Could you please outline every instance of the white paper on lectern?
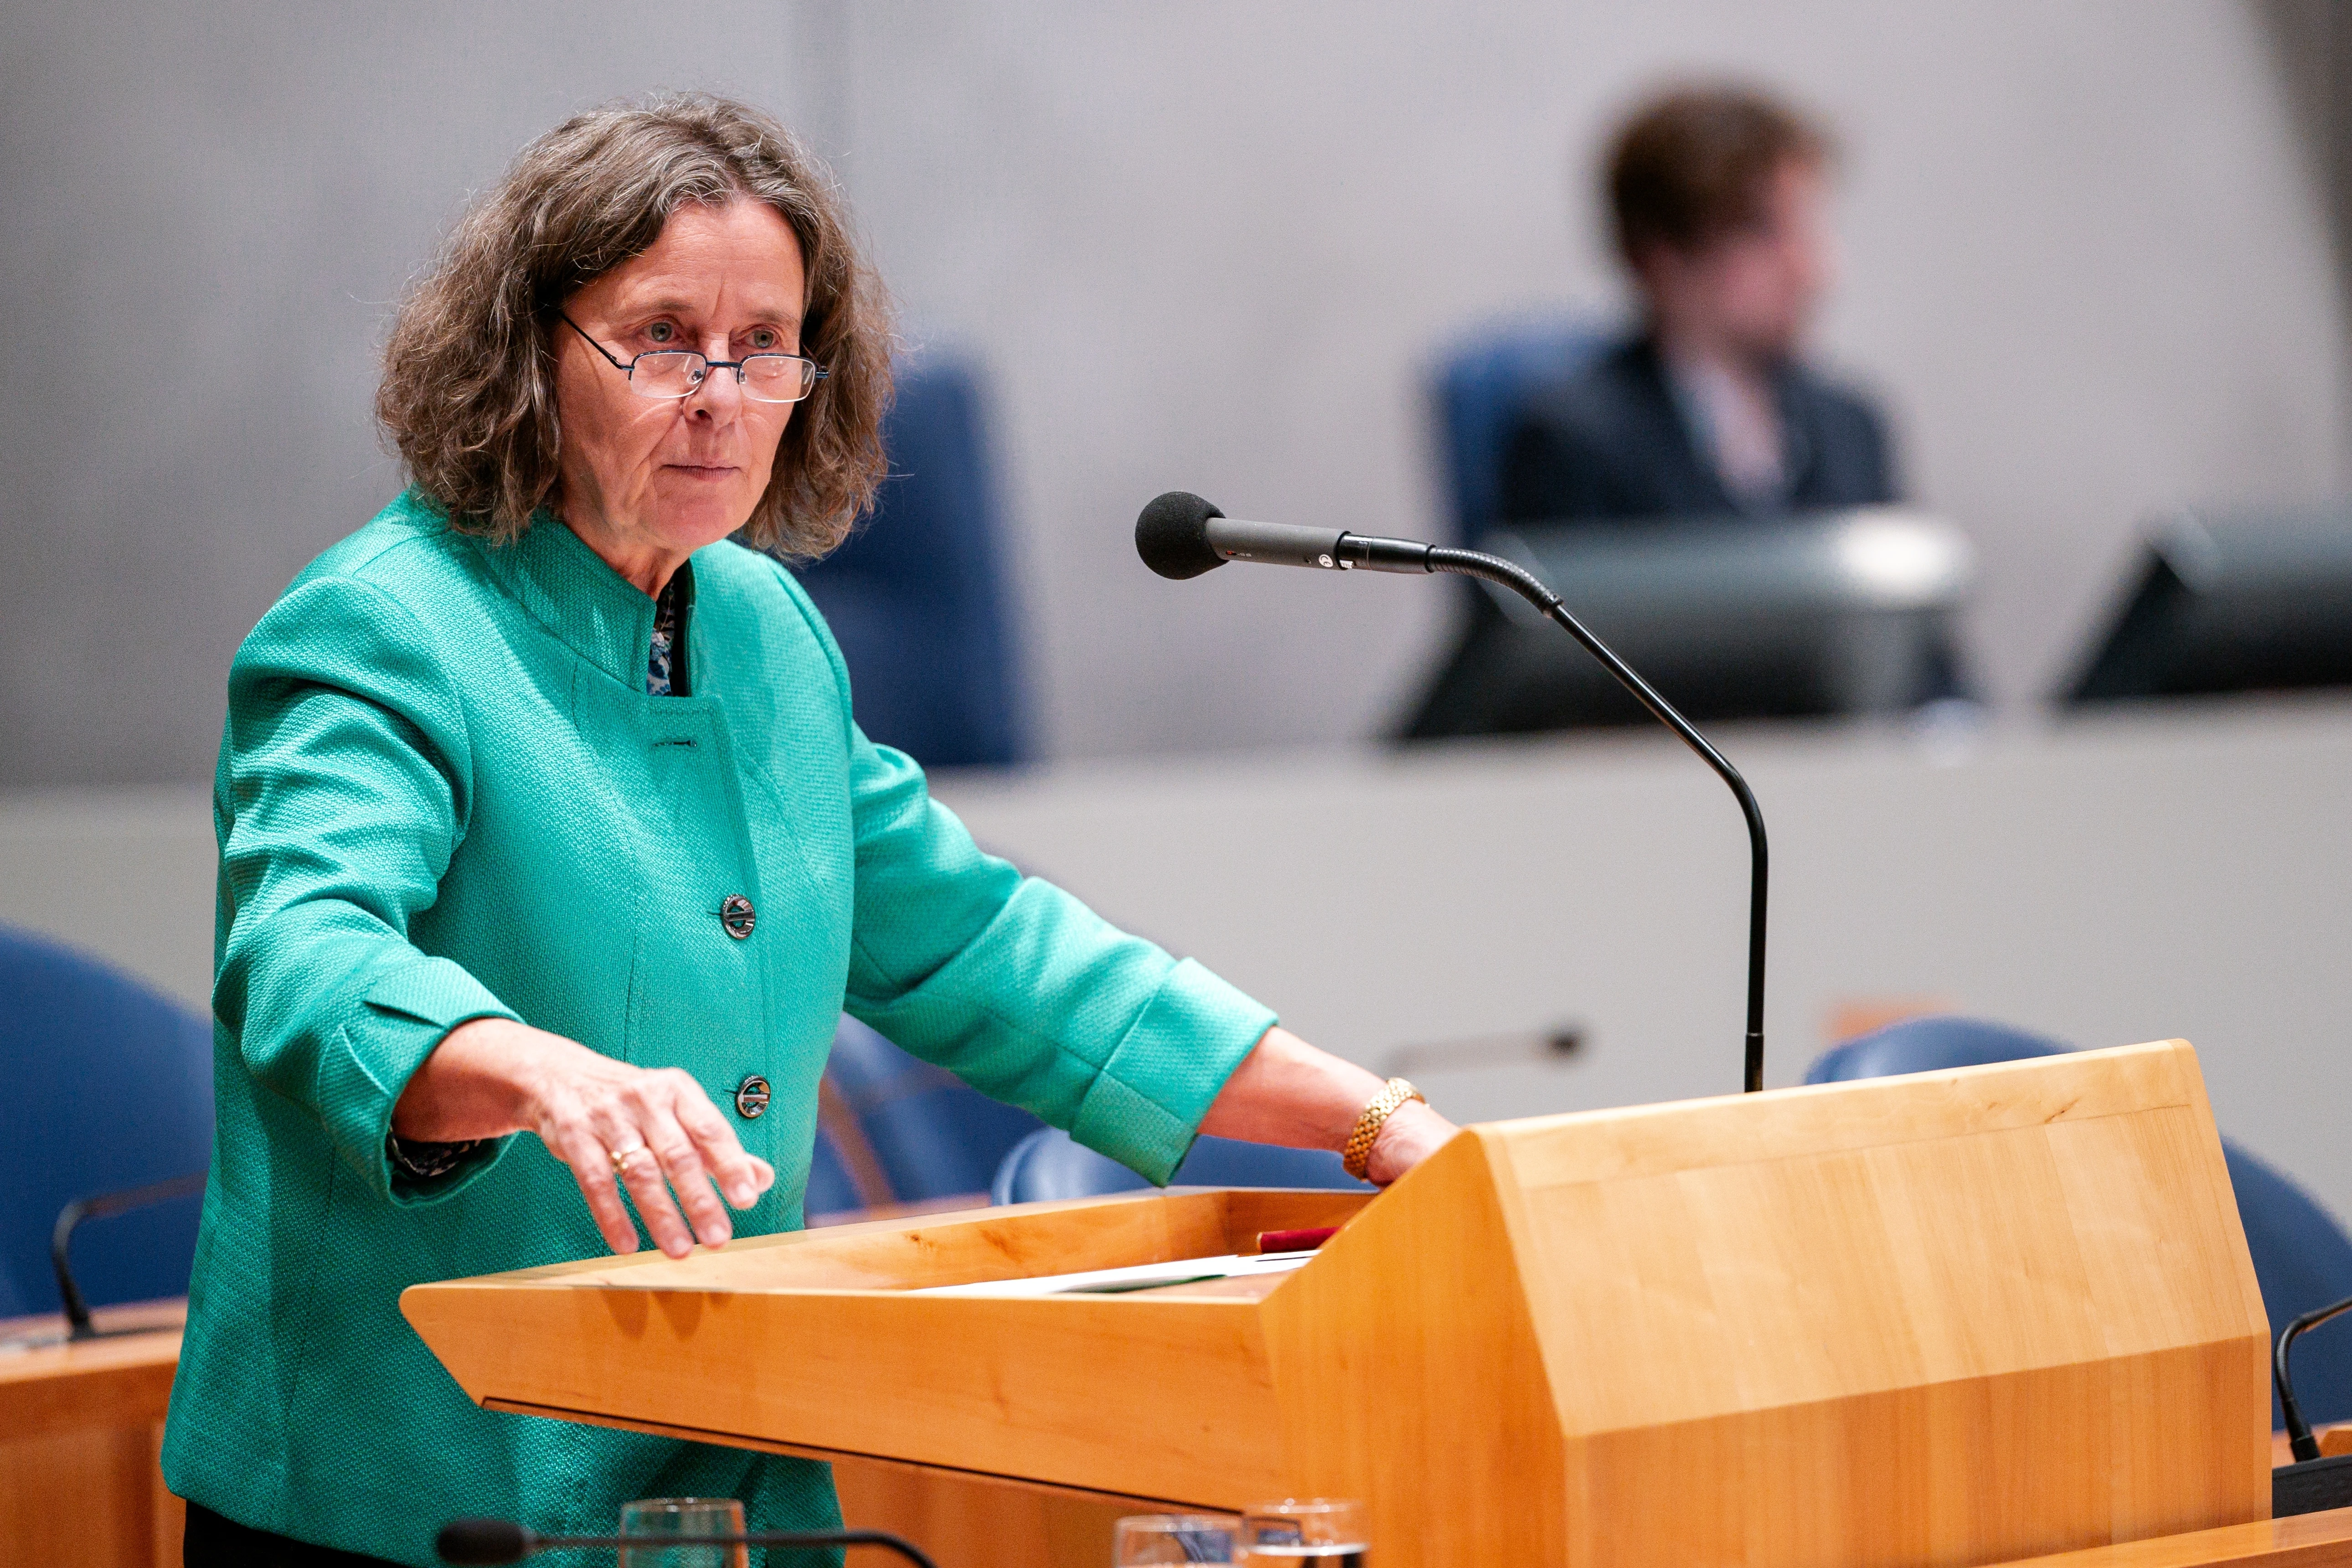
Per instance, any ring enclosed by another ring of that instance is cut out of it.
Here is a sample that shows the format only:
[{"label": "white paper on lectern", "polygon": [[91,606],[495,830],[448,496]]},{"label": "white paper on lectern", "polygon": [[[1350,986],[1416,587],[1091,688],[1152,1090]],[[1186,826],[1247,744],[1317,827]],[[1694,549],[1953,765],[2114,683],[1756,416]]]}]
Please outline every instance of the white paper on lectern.
[{"label": "white paper on lectern", "polygon": [[1024,1298],[1094,1290],[1108,1287],[1140,1289],[1181,1282],[1278,1273],[1297,1269],[1316,1255],[1312,1250],[1247,1257],[1228,1255],[1032,1278],[925,1288],[907,1293],[940,1296],[981,1296]]}]

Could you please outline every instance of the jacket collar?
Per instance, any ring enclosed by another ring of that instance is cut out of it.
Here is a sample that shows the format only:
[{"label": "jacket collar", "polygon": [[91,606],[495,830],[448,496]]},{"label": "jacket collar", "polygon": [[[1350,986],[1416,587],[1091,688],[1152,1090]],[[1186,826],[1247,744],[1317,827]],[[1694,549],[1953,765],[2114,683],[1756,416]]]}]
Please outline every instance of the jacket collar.
[{"label": "jacket collar", "polygon": [[[541,510],[518,540],[509,545],[481,544],[482,553],[507,589],[532,618],[583,658],[625,686],[644,690],[656,603],[609,565],[553,514]],[[687,609],[691,605],[694,581],[689,567],[680,567],[686,574]]]}]

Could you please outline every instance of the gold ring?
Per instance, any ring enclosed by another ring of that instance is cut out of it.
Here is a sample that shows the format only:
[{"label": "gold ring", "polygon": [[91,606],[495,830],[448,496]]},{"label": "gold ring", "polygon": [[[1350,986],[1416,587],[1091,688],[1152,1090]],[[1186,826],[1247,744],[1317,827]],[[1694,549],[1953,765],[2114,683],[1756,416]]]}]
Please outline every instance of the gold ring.
[{"label": "gold ring", "polygon": [[624,1150],[613,1151],[609,1154],[617,1178],[625,1180],[628,1163],[636,1156],[646,1152],[646,1145],[640,1143]]}]

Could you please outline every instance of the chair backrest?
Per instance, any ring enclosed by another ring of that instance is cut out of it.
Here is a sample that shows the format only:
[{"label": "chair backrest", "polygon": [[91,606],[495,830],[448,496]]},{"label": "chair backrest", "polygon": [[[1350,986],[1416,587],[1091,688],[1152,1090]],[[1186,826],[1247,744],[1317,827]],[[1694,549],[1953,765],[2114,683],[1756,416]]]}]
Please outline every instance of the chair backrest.
[{"label": "chair backrest", "polygon": [[[2352,1241],[2326,1211],[2288,1179],[2225,1137],[2222,1147],[2274,1340],[2294,1316],[2352,1296]],[[1980,1065],[2063,1053],[2069,1047],[2006,1026],[1963,1017],[1939,1016],[1904,1021],[1837,1047],[1812,1063],[1804,1081],[1822,1083]],[[2331,1324],[2297,1342],[2293,1372],[2299,1404],[2313,1425],[2352,1418],[2352,1328]],[[2273,1430],[2284,1422],[2273,1394]]]},{"label": "chair backrest", "polygon": [[[56,1311],[60,1306],[48,1258],[51,1231],[60,1208],[72,1200],[204,1172],[211,1153],[213,1037],[208,1021],[89,955],[20,931],[0,928],[0,1065],[7,1088],[0,1101],[0,1317]],[[118,1216],[88,1221],[78,1234],[71,1256],[78,1285],[92,1305],[185,1294],[193,1262],[201,1199],[193,1195]]]},{"label": "chair backrest", "polygon": [[2065,1054],[2071,1047],[1998,1023],[1955,1016],[1932,1016],[1904,1020],[1843,1043],[1814,1060],[1804,1077],[1805,1084],[1819,1084],[1977,1066]]},{"label": "chair backrest", "polygon": [[856,718],[872,739],[907,752],[927,766],[1005,764],[1026,756],[1024,706],[1007,589],[1004,541],[986,437],[979,378],[973,367],[950,356],[927,355],[899,365],[897,397],[883,431],[889,468],[872,513],[844,545],[799,574],[836,637],[849,671]]},{"label": "chair backrest", "polygon": [[805,1218],[855,1212],[865,1206],[846,1163],[826,1130],[820,1125],[814,1142],[810,1173],[802,1206]]},{"label": "chair backrest", "polygon": [[[1151,1183],[1121,1163],[1076,1142],[1065,1132],[1048,1127],[1025,1138],[1005,1156],[990,1188],[994,1204],[1066,1200],[1148,1188]],[[1174,1185],[1370,1190],[1369,1185],[1348,1176],[1337,1153],[1286,1148],[1204,1136],[1197,1141],[1172,1177]]]},{"label": "chair backrest", "polygon": [[838,1024],[827,1075],[853,1113],[897,1202],[908,1202],[985,1192],[1007,1151],[1045,1124],[1028,1112],[989,1098],[944,1070],[906,1053],[870,1027],[845,1016]]},{"label": "chair backrest", "polygon": [[1557,311],[1525,314],[1491,323],[1461,337],[1442,357],[1433,389],[1459,541],[1474,546],[1496,521],[1506,447],[1533,398],[1572,377],[1591,363],[1614,339],[1609,326],[1590,314]]}]

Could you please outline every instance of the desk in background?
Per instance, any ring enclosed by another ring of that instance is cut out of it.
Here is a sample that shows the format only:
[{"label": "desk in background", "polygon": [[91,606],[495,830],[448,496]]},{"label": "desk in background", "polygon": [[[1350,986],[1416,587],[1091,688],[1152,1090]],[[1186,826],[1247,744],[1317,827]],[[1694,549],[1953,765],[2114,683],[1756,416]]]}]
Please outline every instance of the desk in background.
[{"label": "desk in background", "polygon": [[[1188,757],[1064,765],[1024,775],[944,777],[936,787],[985,843],[1267,1001],[1306,1038],[1383,1070],[1404,1047],[1528,1037],[1564,1023],[1580,1026],[1586,1044],[1569,1061],[1445,1070],[1422,1050],[1404,1068],[1457,1122],[1651,1102],[1732,1091],[1739,1086],[1748,858],[1739,816],[1719,782],[1668,736],[1636,733],[1529,742],[1466,743],[1394,753]],[[2195,1041],[2223,1131],[2352,1216],[2352,1153],[2339,1114],[2352,1093],[2352,704],[2330,699],[2174,709],[1917,741],[1895,729],[1729,728],[1717,737],[1759,795],[1772,845],[1768,1083],[1793,1084],[1827,1044],[1831,1016],[1878,998],[1932,997],[2087,1048],[2177,1035]]]},{"label": "desk in background", "polygon": [[[72,1343],[0,1351],[0,1557],[10,1563],[57,1568],[178,1568],[185,1508],[163,1488],[159,1465],[162,1433],[180,1345],[184,1301],[102,1309],[96,1316],[100,1328],[143,1327],[147,1331]],[[0,1343],[63,1332],[63,1317],[0,1320]]]},{"label": "desk in background", "polygon": [[[1974,739],[1868,728],[1731,727],[1718,738],[1756,784],[1772,835],[1769,1082],[1796,1082],[1838,1009],[1880,998],[1935,997],[2087,1047],[2180,1034],[2196,1041],[2223,1130],[2352,1216],[2352,1155],[2335,1109],[2352,1100],[2352,700],[2315,699],[2176,707],[2056,723],[2018,719]],[[1410,1071],[1460,1121],[1725,1092],[1738,1087],[1747,863],[1738,816],[1718,783],[1669,737],[1635,733],[1381,752],[1169,757],[940,776],[935,787],[988,844],[1263,996],[1307,1038],[1381,1068],[1400,1047],[1582,1025],[1587,1044],[1568,1065]],[[209,1002],[215,853],[205,789],[0,794],[0,919],[81,944],[201,1009]]]}]

